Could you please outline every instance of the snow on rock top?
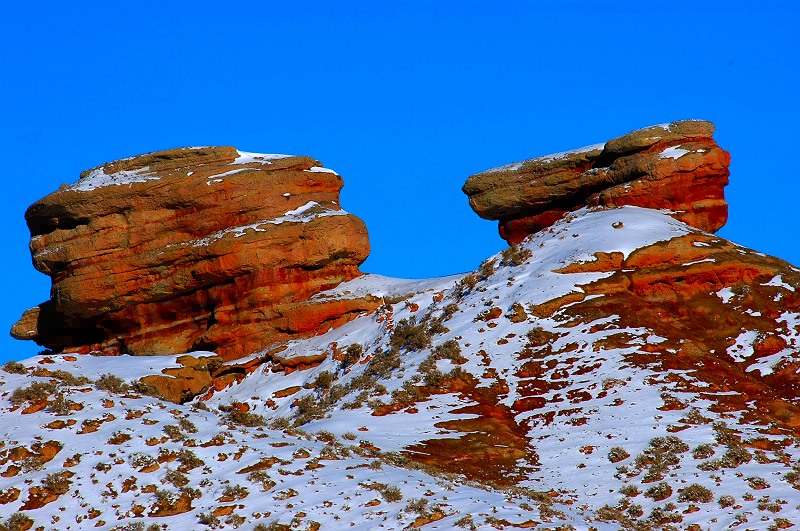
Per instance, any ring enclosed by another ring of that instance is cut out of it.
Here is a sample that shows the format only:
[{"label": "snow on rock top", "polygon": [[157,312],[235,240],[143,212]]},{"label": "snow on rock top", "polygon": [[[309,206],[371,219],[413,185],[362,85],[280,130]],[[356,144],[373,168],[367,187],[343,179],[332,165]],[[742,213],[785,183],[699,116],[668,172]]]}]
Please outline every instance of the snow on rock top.
[{"label": "snow on rock top", "polygon": [[54,351],[157,354],[212,348],[229,360],[248,355],[279,339],[310,335],[350,319],[361,310],[371,309],[375,303],[351,299],[345,304],[324,301],[309,303],[314,294],[361,275],[358,268],[369,252],[368,234],[362,221],[338,205],[343,178],[311,157],[241,152],[232,147],[198,147],[161,151],[112,162],[84,173],[77,184],[55,192],[33,204],[26,213],[35,268],[52,277],[54,300],[28,310],[14,327],[14,337],[34,341]]},{"label": "snow on rock top", "polygon": [[114,186],[131,185],[134,183],[141,183],[153,180],[160,180],[160,176],[149,173],[149,167],[133,170],[122,170],[109,174],[105,173],[104,168],[100,167],[90,171],[90,173],[75,183],[66,187],[67,190],[86,192],[102,187],[114,185]]},{"label": "snow on rock top", "polygon": [[498,167],[470,176],[462,188],[475,212],[482,218],[497,220],[501,237],[512,244],[519,243],[528,235],[546,228],[568,213],[588,205],[616,207],[626,205],[669,210],[675,218],[700,229],[713,232],[722,227],[727,219],[727,204],[724,200],[724,187],[727,183],[729,154],[718,147],[712,138],[714,126],[708,122],[689,120],[640,129],[604,143]]},{"label": "snow on rock top", "polygon": [[524,166],[542,163],[548,163],[575,155],[601,151],[604,147],[605,143],[599,143],[580,148],[541,156],[513,163],[495,167],[485,170],[480,173],[490,173],[510,171],[515,171],[520,169]]}]

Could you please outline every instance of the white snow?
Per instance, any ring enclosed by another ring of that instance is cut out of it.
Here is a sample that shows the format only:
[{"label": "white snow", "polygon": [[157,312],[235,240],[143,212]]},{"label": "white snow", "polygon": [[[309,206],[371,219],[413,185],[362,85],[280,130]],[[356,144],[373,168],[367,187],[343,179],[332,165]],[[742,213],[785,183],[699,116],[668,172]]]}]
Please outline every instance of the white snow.
[{"label": "white snow", "polygon": [[659,159],[669,158],[676,159],[676,160],[686,154],[691,152],[690,150],[684,149],[678,146],[673,146],[665,149],[659,155]]},{"label": "white snow", "polygon": [[723,303],[727,304],[735,295],[733,291],[730,287],[726,287],[716,292],[717,296],[718,296],[722,299]]},{"label": "white snow", "polygon": [[67,190],[71,190],[83,192],[94,190],[98,188],[114,185],[119,186],[125,185],[132,186],[133,183],[140,183],[152,180],[159,180],[160,176],[149,173],[149,167],[145,167],[137,170],[124,170],[116,172],[110,174],[106,174],[102,166],[94,169],[87,175],[75,183],[66,187]]},{"label": "white snow", "polygon": [[267,165],[273,163],[270,161],[293,157],[293,155],[279,154],[267,154],[248,152],[237,150],[239,156],[230,164],[247,164],[256,162]]},{"label": "white snow", "polygon": [[537,162],[546,163],[565,158],[570,155],[584,153],[603,149],[606,143],[599,143],[567,151],[550,154],[517,162],[496,167],[485,170],[479,173],[485,173],[507,171],[515,171],[519,169],[524,165],[528,163]]},{"label": "white snow", "polygon": [[761,285],[766,286],[771,286],[780,287],[788,290],[794,292],[795,288],[783,281],[782,276],[780,275],[775,275],[771,280],[764,284]]},{"label": "white snow", "polygon": [[322,167],[316,166],[314,166],[307,170],[303,170],[304,172],[321,173],[330,173],[335,175],[339,175],[336,172],[330,169]]},{"label": "white snow", "polygon": [[320,217],[350,215],[346,211],[338,209],[331,209],[319,204],[315,201],[310,201],[305,204],[295,209],[288,211],[282,216],[272,219],[261,220],[250,224],[228,228],[219,231],[206,237],[194,240],[188,243],[194,247],[205,246],[230,234],[237,238],[244,236],[249,231],[264,232],[269,230],[269,225],[277,225],[285,222],[292,223],[307,223],[312,220]]}]

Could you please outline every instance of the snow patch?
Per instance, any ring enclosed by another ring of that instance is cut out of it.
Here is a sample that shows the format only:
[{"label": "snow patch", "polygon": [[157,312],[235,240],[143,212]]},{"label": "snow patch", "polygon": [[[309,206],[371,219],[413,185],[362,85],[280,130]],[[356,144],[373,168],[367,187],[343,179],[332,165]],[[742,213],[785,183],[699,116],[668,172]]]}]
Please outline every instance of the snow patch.
[{"label": "snow patch", "polygon": [[659,154],[659,159],[671,158],[676,160],[691,151],[684,149],[677,146],[667,148]]},{"label": "snow patch", "polygon": [[104,168],[100,167],[93,170],[87,175],[75,183],[66,187],[67,190],[85,192],[112,185],[119,186],[126,185],[131,186],[135,183],[141,183],[152,180],[160,180],[160,176],[149,173],[149,165],[143,168],[135,170],[123,170],[109,174],[105,173]]},{"label": "snow patch", "polygon": [[771,280],[761,286],[768,286],[781,287],[793,292],[796,291],[794,287],[784,282],[781,275],[777,275],[771,279]]},{"label": "snow patch", "polygon": [[288,211],[283,215],[277,218],[257,221],[255,223],[224,229],[206,237],[189,242],[194,247],[205,246],[227,235],[232,234],[237,238],[243,236],[250,230],[257,232],[265,232],[270,229],[264,225],[277,225],[285,222],[294,223],[305,223],[320,217],[350,215],[345,210],[336,210],[328,208],[314,201],[310,201],[296,209]]}]

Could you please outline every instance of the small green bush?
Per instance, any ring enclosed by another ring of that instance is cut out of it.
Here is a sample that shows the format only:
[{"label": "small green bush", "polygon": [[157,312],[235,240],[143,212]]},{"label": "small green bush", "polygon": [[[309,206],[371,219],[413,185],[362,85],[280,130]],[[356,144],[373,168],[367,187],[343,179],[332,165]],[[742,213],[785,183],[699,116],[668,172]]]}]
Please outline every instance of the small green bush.
[{"label": "small green bush", "polygon": [[326,370],[319,373],[314,381],[312,382],[311,387],[318,390],[326,390],[330,388],[335,378],[333,374],[329,371]]},{"label": "small green bush", "polygon": [[71,483],[67,477],[57,473],[50,473],[41,482],[42,487],[53,494],[60,495],[64,494],[69,491],[69,487]]},{"label": "small green bush", "polygon": [[119,394],[125,393],[129,391],[130,385],[120,378],[110,373],[102,374],[94,384],[100,389],[110,393]]},{"label": "small green bush", "polygon": [[532,256],[532,252],[527,248],[516,245],[511,245],[510,247],[502,251],[500,265],[507,266],[518,266],[522,264]]},{"label": "small green bush", "polygon": [[699,484],[695,483],[681,490],[677,500],[680,502],[689,502],[708,503],[714,500],[713,492],[709,489]]},{"label": "small green bush", "polygon": [[20,405],[24,403],[37,403],[45,400],[56,392],[57,388],[55,384],[51,382],[34,382],[27,386],[15,389],[9,398],[12,404],[16,405]]},{"label": "small green bush", "polygon": [[672,494],[672,488],[669,484],[662,482],[654,485],[645,491],[644,495],[656,501],[660,501],[670,497]]},{"label": "small green bush", "polygon": [[360,359],[363,354],[364,348],[359,344],[350,344],[344,351],[344,358],[343,362],[345,366],[351,366],[356,364]]},{"label": "small green bush", "polygon": [[3,371],[12,374],[26,374],[27,371],[26,366],[19,362],[15,361],[10,361],[3,365]]},{"label": "small green bush", "polygon": [[416,319],[413,317],[408,319],[403,319],[397,322],[391,334],[389,343],[393,349],[401,350],[414,351],[421,350],[430,346],[430,337],[426,334],[425,323],[417,324]]},{"label": "small green bush", "polygon": [[73,375],[73,374],[63,370],[55,370],[50,372],[50,377],[58,379],[61,385],[73,387],[83,386],[91,383],[91,380],[87,377],[82,375],[78,376]]},{"label": "small green bush", "polygon": [[230,423],[247,427],[252,427],[267,426],[267,421],[263,416],[249,411],[241,411],[235,408],[233,408],[226,416],[226,418]]},{"label": "small green bush", "polygon": [[626,450],[620,447],[614,447],[610,449],[608,454],[608,458],[611,463],[616,463],[626,459],[631,456]]},{"label": "small green bush", "polygon": [[696,459],[705,459],[710,457],[714,455],[715,451],[713,446],[709,444],[701,444],[695,448],[692,452],[692,456]]},{"label": "small green bush", "polygon": [[726,508],[734,506],[736,502],[734,497],[730,495],[723,495],[718,499],[718,503],[722,508]]}]

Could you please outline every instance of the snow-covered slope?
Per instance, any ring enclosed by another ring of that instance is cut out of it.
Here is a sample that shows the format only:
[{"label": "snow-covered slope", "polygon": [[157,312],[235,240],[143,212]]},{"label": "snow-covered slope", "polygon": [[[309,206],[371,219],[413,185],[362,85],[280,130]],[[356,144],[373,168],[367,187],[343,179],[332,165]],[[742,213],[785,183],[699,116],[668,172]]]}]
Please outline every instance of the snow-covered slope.
[{"label": "snow-covered slope", "polygon": [[[327,333],[236,361],[249,372],[235,383],[183,405],[168,404],[143,394],[147,388],[122,389],[109,373],[129,382],[176,364],[174,356],[160,358],[40,356],[0,371],[0,514],[47,529],[202,529],[206,528],[287,529],[430,529],[577,528],[777,529],[800,522],[800,466],[792,394],[788,390],[767,400],[752,390],[762,384],[753,371],[784,373],[800,351],[800,315],[790,310],[760,313],[753,319],[772,319],[784,348],[759,351],[763,330],[742,328],[717,357],[750,379],[746,390],[732,375],[721,384],[684,345],[700,341],[638,319],[622,305],[618,314],[593,304],[615,296],[592,288],[603,282],[610,286],[643,251],[688,239],[699,252],[725,243],[656,211],[627,206],[616,210],[580,211],[487,261],[474,273],[418,282],[366,275],[318,296],[324,298],[382,296],[382,308]],[[759,285],[779,309],[798,289],[794,268]],[[745,314],[742,295],[735,290],[703,293],[735,315]],[[680,264],[689,272],[709,266],[711,257]],[[600,267],[603,257],[617,257],[622,267]],[[747,398],[742,408],[729,400],[733,395]],[[698,299],[683,298],[678,304],[695,304]]]}]

